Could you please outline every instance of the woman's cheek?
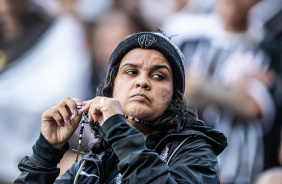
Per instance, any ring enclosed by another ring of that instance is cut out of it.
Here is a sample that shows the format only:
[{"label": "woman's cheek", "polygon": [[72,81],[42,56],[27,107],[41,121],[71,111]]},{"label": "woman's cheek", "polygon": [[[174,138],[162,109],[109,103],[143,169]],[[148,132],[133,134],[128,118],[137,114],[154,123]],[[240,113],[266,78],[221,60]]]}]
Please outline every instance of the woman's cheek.
[{"label": "woman's cheek", "polygon": [[173,94],[170,89],[164,88],[166,89],[160,90],[157,94],[158,104],[157,104],[160,108],[165,110],[167,108],[170,103],[172,99],[172,94]]}]

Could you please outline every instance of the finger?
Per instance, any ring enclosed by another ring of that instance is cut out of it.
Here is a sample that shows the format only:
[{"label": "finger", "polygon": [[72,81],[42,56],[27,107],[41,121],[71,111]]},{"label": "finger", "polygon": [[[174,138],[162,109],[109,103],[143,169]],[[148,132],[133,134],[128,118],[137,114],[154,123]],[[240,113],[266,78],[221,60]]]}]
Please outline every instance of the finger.
[{"label": "finger", "polygon": [[76,115],[77,113],[76,106],[76,102],[72,99],[71,98],[65,101],[66,105],[69,109],[71,112],[71,113]]},{"label": "finger", "polygon": [[105,100],[106,98],[102,96],[99,96],[95,98],[93,103],[91,107],[90,106],[91,110],[91,112],[90,110],[93,119],[95,123],[96,122],[99,121],[100,117],[104,115],[103,114],[101,110],[102,107],[106,104]]},{"label": "finger", "polygon": [[93,114],[92,113],[94,104],[92,102],[90,107],[89,105],[88,114],[88,122],[92,122],[93,120]]},{"label": "finger", "polygon": [[83,102],[84,107],[79,110],[79,111],[84,112],[88,112],[89,109],[95,98],[94,99],[86,101]]},{"label": "finger", "polygon": [[86,100],[88,101],[83,101],[83,105],[85,105],[91,101],[93,100]]},{"label": "finger", "polygon": [[83,102],[79,99],[75,98],[72,98],[73,102],[74,100],[76,104],[78,106],[83,106]]},{"label": "finger", "polygon": [[57,109],[57,110],[63,118],[64,119],[64,123],[68,125],[69,127],[70,125],[70,115],[71,115],[70,113],[64,105],[58,105],[56,109]]},{"label": "finger", "polygon": [[95,115],[94,117],[95,109],[96,104],[92,103],[90,107],[89,106],[88,115],[88,120],[89,122],[96,121],[98,120],[95,120]]},{"label": "finger", "polygon": [[82,106],[83,104],[84,103],[80,100],[76,98],[72,98],[73,102],[74,100],[75,106],[75,107],[73,111],[74,113],[72,114],[77,115],[77,114],[81,115],[83,113],[79,111],[78,113],[77,106]]},{"label": "finger", "polygon": [[97,103],[102,102],[100,101],[106,97],[98,96],[94,98],[94,99],[86,101],[83,102],[84,106],[81,110],[83,112],[88,112],[90,107],[92,104],[93,103]]},{"label": "finger", "polygon": [[[71,120],[71,124],[74,125],[72,126],[76,128],[81,120],[82,116],[82,112],[78,110],[76,109],[78,108],[74,109],[74,113],[71,118],[72,118]],[[84,103],[80,100],[76,98],[72,98],[72,99],[76,104],[76,106],[82,106],[83,104]]]},{"label": "finger", "polygon": [[57,110],[53,109],[51,109],[47,110],[47,111],[43,113],[42,118],[43,116],[43,121],[46,121],[55,120],[56,123],[60,126],[64,126],[64,122],[63,118]]},{"label": "finger", "polygon": [[88,122],[94,121],[95,122],[102,120],[100,119],[102,118],[103,120],[103,113],[101,109],[106,105],[104,102],[100,102],[102,101],[100,100],[104,98],[97,98],[99,99],[95,99],[95,103],[94,101],[89,109],[88,114],[92,115],[91,116],[91,121]]},{"label": "finger", "polygon": [[73,114],[74,113],[73,108],[74,110],[73,106],[76,106],[73,104],[75,104],[71,98],[69,97],[67,97],[63,99],[59,104],[60,105],[62,105],[66,106],[69,111]]}]

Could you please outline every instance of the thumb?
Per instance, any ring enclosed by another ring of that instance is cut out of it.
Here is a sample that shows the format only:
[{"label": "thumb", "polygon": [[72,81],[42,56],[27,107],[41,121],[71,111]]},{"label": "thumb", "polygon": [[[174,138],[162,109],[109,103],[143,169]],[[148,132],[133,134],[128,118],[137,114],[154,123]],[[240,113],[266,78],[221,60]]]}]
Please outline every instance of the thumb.
[{"label": "thumb", "polygon": [[78,114],[73,114],[71,118],[71,125],[74,129],[75,130],[76,130],[80,122],[83,118],[82,115],[82,113],[76,113]]}]

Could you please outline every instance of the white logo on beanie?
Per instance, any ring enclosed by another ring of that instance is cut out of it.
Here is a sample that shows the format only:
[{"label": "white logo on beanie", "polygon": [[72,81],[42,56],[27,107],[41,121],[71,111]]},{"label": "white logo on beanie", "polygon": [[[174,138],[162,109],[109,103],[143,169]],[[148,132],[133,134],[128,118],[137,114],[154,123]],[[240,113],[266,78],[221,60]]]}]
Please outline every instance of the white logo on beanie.
[{"label": "white logo on beanie", "polygon": [[155,42],[158,40],[154,37],[150,35],[145,35],[147,34],[143,35],[138,38],[138,42],[141,48],[145,48],[146,49]]}]

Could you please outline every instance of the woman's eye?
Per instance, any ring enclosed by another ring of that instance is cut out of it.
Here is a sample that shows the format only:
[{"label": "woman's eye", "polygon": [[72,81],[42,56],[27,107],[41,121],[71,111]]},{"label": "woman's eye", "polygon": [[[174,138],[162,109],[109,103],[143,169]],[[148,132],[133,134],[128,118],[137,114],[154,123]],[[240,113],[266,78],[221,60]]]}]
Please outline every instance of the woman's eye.
[{"label": "woman's eye", "polygon": [[138,73],[135,71],[129,70],[131,71],[126,71],[126,73],[130,75],[134,75]]},{"label": "woman's eye", "polygon": [[164,79],[164,76],[159,74],[154,74],[153,77],[159,79]]}]

